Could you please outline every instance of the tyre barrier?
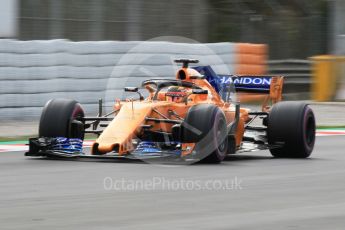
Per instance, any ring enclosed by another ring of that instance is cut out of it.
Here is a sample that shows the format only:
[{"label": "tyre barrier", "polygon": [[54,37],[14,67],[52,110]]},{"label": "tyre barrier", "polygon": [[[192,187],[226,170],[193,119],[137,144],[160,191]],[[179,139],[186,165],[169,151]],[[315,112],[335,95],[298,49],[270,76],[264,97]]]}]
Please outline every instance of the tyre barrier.
[{"label": "tyre barrier", "polygon": [[90,41],[74,42],[62,39],[54,40],[47,40],[21,41],[9,39],[0,39],[0,116],[4,119],[38,119],[45,102],[53,98],[68,98],[77,100],[85,107],[87,112],[91,114],[97,113],[97,105],[99,97],[111,104],[115,99],[127,96],[121,89],[125,86],[140,86],[141,81],[150,78],[173,78],[177,67],[172,60],[180,57],[190,58],[196,58],[200,60],[199,65],[210,65],[219,74],[266,74],[267,45],[257,44],[229,43],[231,42],[216,43],[192,44],[155,41],[146,42],[134,41]]}]

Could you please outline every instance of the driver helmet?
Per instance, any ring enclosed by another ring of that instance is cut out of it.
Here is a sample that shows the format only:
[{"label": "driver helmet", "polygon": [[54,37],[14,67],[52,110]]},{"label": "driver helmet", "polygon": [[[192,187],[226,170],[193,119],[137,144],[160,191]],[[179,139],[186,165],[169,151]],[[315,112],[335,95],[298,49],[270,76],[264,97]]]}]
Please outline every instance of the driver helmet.
[{"label": "driver helmet", "polygon": [[187,95],[187,90],[185,88],[176,86],[173,86],[169,87],[166,93],[166,100],[168,101],[180,103],[184,101],[184,99]]}]

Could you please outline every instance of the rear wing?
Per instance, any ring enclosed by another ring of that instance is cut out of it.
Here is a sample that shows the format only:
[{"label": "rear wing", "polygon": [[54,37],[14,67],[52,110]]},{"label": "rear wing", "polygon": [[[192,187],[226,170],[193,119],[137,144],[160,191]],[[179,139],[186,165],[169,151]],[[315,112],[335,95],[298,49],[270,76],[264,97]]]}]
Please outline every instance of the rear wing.
[{"label": "rear wing", "polygon": [[199,66],[193,68],[204,75],[206,79],[215,89],[219,94],[222,88],[223,89],[232,85],[234,86],[237,93],[239,94],[241,101],[250,101],[255,98],[265,98],[265,105],[270,99],[272,103],[276,103],[282,99],[282,93],[284,80],[283,76],[254,75],[228,75],[216,74],[210,66]]},{"label": "rear wing", "polygon": [[221,85],[225,86],[230,84],[234,85],[237,92],[248,92],[265,93],[269,93],[272,77],[262,76],[246,76],[226,75],[218,75],[219,79]]},{"label": "rear wing", "polygon": [[273,76],[251,75],[242,75],[238,76],[234,75],[218,75],[218,80],[220,85],[224,87],[225,86],[232,84],[234,85],[236,92],[243,93],[258,94],[262,94],[269,95],[270,99],[275,103],[282,99],[282,92],[284,80],[284,77],[280,76]]}]

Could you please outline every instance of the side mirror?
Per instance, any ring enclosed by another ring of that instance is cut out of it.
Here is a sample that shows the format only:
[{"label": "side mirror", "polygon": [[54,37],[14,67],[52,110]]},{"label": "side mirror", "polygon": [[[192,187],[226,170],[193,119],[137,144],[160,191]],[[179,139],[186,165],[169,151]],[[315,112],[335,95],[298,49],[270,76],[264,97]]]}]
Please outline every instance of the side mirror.
[{"label": "side mirror", "polygon": [[208,94],[208,90],[202,89],[193,89],[192,92],[192,94],[198,94],[207,95]]},{"label": "side mirror", "polygon": [[138,87],[125,87],[124,90],[126,92],[131,92],[138,93],[140,98],[139,99],[140,101],[145,99],[144,98],[143,96],[139,91]]},{"label": "side mirror", "polygon": [[125,87],[124,90],[126,92],[138,92],[138,87]]}]

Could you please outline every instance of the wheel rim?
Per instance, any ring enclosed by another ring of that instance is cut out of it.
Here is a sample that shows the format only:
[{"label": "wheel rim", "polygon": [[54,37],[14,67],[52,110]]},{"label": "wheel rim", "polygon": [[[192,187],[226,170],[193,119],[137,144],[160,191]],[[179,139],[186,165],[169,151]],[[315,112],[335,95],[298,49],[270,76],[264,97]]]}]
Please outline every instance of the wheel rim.
[{"label": "wheel rim", "polygon": [[305,136],[306,144],[310,147],[314,144],[315,138],[315,131],[316,127],[315,126],[315,122],[314,118],[310,113],[307,118],[306,125]]},{"label": "wheel rim", "polygon": [[72,113],[70,122],[69,127],[69,136],[72,138],[77,138],[84,139],[84,136],[83,131],[77,130],[75,126],[72,125],[73,121],[77,121],[80,122],[80,118],[84,117],[84,113],[81,107],[80,106],[76,106],[76,107]]},{"label": "wheel rim", "polygon": [[216,136],[217,140],[218,149],[220,152],[224,152],[226,147],[226,145],[224,135],[226,133],[225,126],[226,128],[225,123],[226,122],[222,119],[221,118],[218,124],[217,131],[217,138]]}]

